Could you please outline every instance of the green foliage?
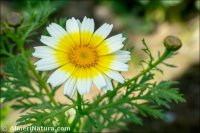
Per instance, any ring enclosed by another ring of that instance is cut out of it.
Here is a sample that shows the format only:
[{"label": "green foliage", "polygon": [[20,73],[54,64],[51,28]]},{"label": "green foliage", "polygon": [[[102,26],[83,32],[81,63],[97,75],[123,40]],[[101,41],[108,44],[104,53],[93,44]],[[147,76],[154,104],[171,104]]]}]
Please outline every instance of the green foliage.
[{"label": "green foliage", "polygon": [[[142,43],[144,47],[143,50],[149,59],[141,61],[142,68],[141,72],[136,75],[122,84],[113,85],[114,89],[109,91],[108,92],[98,96],[92,101],[85,99],[77,92],[76,98],[65,97],[70,100],[70,104],[62,104],[57,102],[54,97],[57,90],[57,88],[53,88],[46,83],[47,78],[49,75],[44,72],[36,72],[32,62],[30,52],[25,50],[24,45],[29,43],[37,32],[36,31],[46,22],[48,17],[53,12],[51,6],[45,5],[38,8],[32,8],[31,5],[26,13],[25,12],[27,20],[24,20],[23,24],[15,30],[6,23],[4,23],[5,29],[1,34],[3,33],[1,45],[1,53],[6,59],[3,65],[3,73],[2,71],[3,78],[1,84],[1,97],[4,103],[15,101],[11,107],[17,110],[26,111],[17,121],[17,126],[24,126],[28,127],[32,126],[57,127],[64,127],[69,126],[71,131],[76,132],[84,131],[89,132],[99,132],[105,129],[118,128],[126,129],[125,123],[130,122],[137,124],[142,125],[142,117],[151,117],[163,119],[164,113],[164,107],[170,108],[170,102],[185,102],[183,95],[179,93],[178,89],[176,88],[177,82],[171,81],[162,81],[157,83],[154,78],[154,72],[157,71],[163,72],[157,65],[163,64],[169,67],[174,67],[174,65],[166,64],[165,60],[176,54],[174,52],[166,49],[165,52],[157,57],[154,57],[143,38]],[[14,54],[13,47],[16,47],[18,51]],[[59,20],[57,21],[63,24],[64,20]]]},{"label": "green foliage", "polygon": [[46,23],[49,16],[55,9],[48,1],[43,1],[42,3],[38,4],[38,6],[37,7],[33,7],[29,1],[27,5],[27,11],[20,14],[23,20],[24,21],[20,23],[19,26],[15,27],[10,26],[9,23],[5,22],[1,23],[1,27],[3,27],[1,30],[0,34],[1,38],[0,45],[0,51],[1,55],[12,56],[14,56],[12,55],[18,51],[15,50],[21,51],[25,44],[28,44],[32,42],[33,41],[29,38],[31,37],[35,35],[36,35],[38,29]]},{"label": "green foliage", "polygon": [[[61,104],[56,107],[53,107],[51,104],[47,103],[45,104],[38,104],[32,111],[27,113],[28,114],[23,115],[17,120],[18,124],[16,125],[28,125],[30,124],[34,126],[56,126],[61,124],[63,124],[59,122],[65,122],[65,125],[68,125],[67,120],[64,119],[68,119],[68,116],[65,116],[65,110],[67,109],[63,109],[63,105],[61,105]],[[57,119],[60,118],[62,119]],[[64,117],[61,117],[62,116]],[[62,120],[63,119],[65,120]]]},{"label": "green foliage", "polygon": [[31,3],[28,3],[28,7],[26,8],[29,9],[25,11],[23,15],[24,15],[25,21],[24,19],[25,24],[23,25],[21,31],[22,29],[23,36],[22,34],[23,38],[21,39],[24,39],[32,35],[36,34],[36,31],[35,30],[42,26],[43,25],[44,25],[47,20],[47,19],[49,16],[55,9],[48,1],[44,1],[44,2],[38,4],[37,8],[31,6]]},{"label": "green foliage", "polygon": [[[47,102],[43,95],[45,95],[41,88],[39,88],[41,86],[35,78],[31,73],[29,69],[30,69],[28,65],[29,64],[27,58],[22,54],[16,55],[18,56],[8,58],[8,62],[5,64],[4,69],[4,74],[5,72],[4,78],[1,82],[1,97],[3,98],[3,102],[13,101],[12,100],[17,101],[11,106],[15,109],[20,109],[22,112],[26,110],[34,107],[38,105],[40,103],[37,103],[31,101],[34,99],[38,99],[40,102],[41,103],[45,103]],[[39,85],[38,86],[38,87],[34,87],[33,84]]]}]

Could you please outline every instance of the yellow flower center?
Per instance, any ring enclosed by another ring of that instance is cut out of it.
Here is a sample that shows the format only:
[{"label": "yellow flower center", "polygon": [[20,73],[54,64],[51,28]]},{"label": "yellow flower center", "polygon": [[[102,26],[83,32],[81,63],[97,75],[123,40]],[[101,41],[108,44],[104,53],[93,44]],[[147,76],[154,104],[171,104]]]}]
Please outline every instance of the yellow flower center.
[{"label": "yellow flower center", "polygon": [[97,53],[94,48],[90,47],[87,45],[77,45],[79,46],[75,46],[71,51],[69,54],[69,58],[70,62],[76,66],[76,67],[85,68],[91,67],[96,65],[98,61],[98,57]]}]

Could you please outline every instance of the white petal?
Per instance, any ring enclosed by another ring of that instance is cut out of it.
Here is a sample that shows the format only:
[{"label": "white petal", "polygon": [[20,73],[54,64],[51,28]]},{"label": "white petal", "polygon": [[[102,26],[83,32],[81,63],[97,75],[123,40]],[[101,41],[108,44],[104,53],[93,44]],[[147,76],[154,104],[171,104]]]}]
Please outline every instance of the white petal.
[{"label": "white petal", "polygon": [[90,19],[86,17],[85,16],[81,25],[81,43],[84,45],[88,45],[92,37],[94,30],[94,20],[92,19]]},{"label": "white petal", "polygon": [[53,37],[45,36],[42,35],[40,41],[44,44],[53,48],[57,48],[56,44],[57,45],[58,44],[58,40],[57,39]]},{"label": "white petal", "polygon": [[126,63],[132,59],[130,57],[124,58],[118,57],[117,55],[116,59],[117,57],[116,61],[124,63]]},{"label": "white petal", "polygon": [[82,30],[87,29],[85,28],[86,26],[87,17],[85,16],[83,19],[82,23],[81,24],[81,31],[84,31]]},{"label": "white petal", "polygon": [[128,65],[120,62],[114,61],[112,61],[111,65],[108,67],[114,70],[121,71],[128,71]]},{"label": "white petal", "polygon": [[104,78],[106,82],[106,86],[102,88],[102,91],[107,92],[108,90],[112,90],[113,89],[111,81],[112,80],[105,75],[103,75]]},{"label": "white petal", "polygon": [[66,22],[66,28],[68,33],[80,32],[79,31],[79,25],[76,19],[73,17],[72,19],[68,19]]},{"label": "white petal", "polygon": [[110,50],[108,54],[111,53],[115,52],[115,51],[119,50],[124,46],[122,42],[123,42],[122,34],[118,34],[118,35],[113,36],[105,40],[107,45],[108,45],[108,46]]},{"label": "white petal", "polygon": [[60,66],[55,62],[57,62],[53,56],[49,56],[48,58],[43,58],[36,62],[34,65],[36,65],[36,70],[51,70],[56,68]]},{"label": "white petal", "polygon": [[115,43],[120,41],[121,43],[122,41],[122,34],[118,34],[116,35],[115,35],[105,40],[109,43],[107,44],[110,44]]},{"label": "white petal", "polygon": [[130,52],[128,51],[122,50],[118,50],[120,51],[116,51],[115,54],[120,55],[130,55]]},{"label": "white petal", "polygon": [[[100,54],[101,55],[105,55],[115,52],[119,50],[123,47],[124,47],[123,43],[122,43],[123,41],[122,34],[118,34],[118,35],[113,36],[107,39],[97,47],[97,50],[101,52],[99,52]],[[108,49],[108,50],[105,51],[105,47],[109,48]]]},{"label": "white petal", "polygon": [[126,63],[131,60],[131,56],[129,55],[115,55],[116,60],[115,58],[115,60],[119,62]]},{"label": "white petal", "polygon": [[82,94],[89,93],[91,87],[92,81],[92,80],[85,78],[83,79],[78,79],[77,82],[77,88],[79,93]]},{"label": "white petal", "polygon": [[67,32],[59,25],[55,23],[50,24],[47,28],[47,30],[52,37],[58,38],[63,37],[63,35],[67,34]]},{"label": "white petal", "polygon": [[[72,39],[74,43],[79,45],[80,43],[80,31],[79,33],[80,30],[79,25],[76,19],[73,17],[72,19],[68,19],[66,22],[66,27],[67,31]],[[76,34],[73,34],[74,33]]]},{"label": "white petal", "polygon": [[97,29],[92,37],[91,42],[90,40],[90,45],[94,46],[92,47],[96,47],[101,43],[102,43],[105,38],[109,35],[112,29],[113,25],[111,25],[104,23],[106,24],[104,24],[99,28]]},{"label": "white petal", "polygon": [[120,54],[122,55],[118,54],[115,54],[115,58],[130,58],[131,56],[127,54]]},{"label": "white petal", "polygon": [[93,82],[98,89],[100,89],[106,86],[106,82],[102,74],[99,72],[99,74],[93,78]]},{"label": "white petal", "polygon": [[[87,69],[79,69],[77,73],[79,74],[75,77],[77,77],[77,88],[80,94],[82,94],[89,93],[90,92],[91,84],[92,86],[92,81],[90,77],[90,71]],[[80,75],[81,78],[79,78]]]},{"label": "white petal", "polygon": [[54,87],[58,86],[65,82],[69,77],[71,74],[70,72],[63,71],[62,68],[61,68],[57,69],[57,70],[52,73],[54,74],[51,74],[51,75],[47,81],[47,83],[49,83]]},{"label": "white petal", "polygon": [[86,82],[87,86],[87,93],[90,93],[92,82],[92,80],[88,78],[86,81],[87,83]]},{"label": "white petal", "polygon": [[35,51],[32,55],[35,57],[40,58],[45,58],[50,56],[48,55],[52,55],[54,52],[55,51],[51,48],[47,46],[36,46],[38,47],[34,47]]},{"label": "white petal", "polygon": [[38,66],[35,68],[36,70],[41,71],[45,71],[52,70],[58,67],[58,65],[56,64],[47,64],[49,65]]},{"label": "white petal", "polygon": [[131,60],[130,52],[128,51],[121,50],[117,51],[113,54],[115,54],[115,60],[119,62],[126,63]]},{"label": "white petal", "polygon": [[113,44],[109,46],[110,50],[108,54],[112,53],[118,50],[119,50],[125,46],[119,43],[121,42],[114,44]]},{"label": "white petal", "polygon": [[110,77],[110,78],[115,80],[121,83],[124,83],[124,79],[120,73],[119,75],[119,72],[112,70],[107,71],[109,72],[105,72],[106,75]]},{"label": "white petal", "polygon": [[106,24],[104,24],[95,31],[94,35],[99,35],[105,39],[110,33],[112,29],[113,25],[111,23],[111,25],[104,23]]},{"label": "white petal", "polygon": [[79,27],[79,32],[81,28],[81,23],[79,19],[76,19],[77,22]]},{"label": "white petal", "polygon": [[64,86],[64,95],[68,95],[69,97],[73,97],[74,94],[76,90],[76,79],[75,79],[71,77],[66,81],[66,82]]},{"label": "white petal", "polygon": [[[87,87],[86,80],[87,75],[87,71],[83,71],[82,69],[79,69],[76,71],[77,75],[79,75],[75,77],[77,77],[77,87],[78,91],[81,95],[86,93],[87,92],[87,88],[85,87]],[[78,76],[79,76],[81,75],[81,78],[78,78]]]},{"label": "white petal", "polygon": [[33,64],[36,65],[44,65],[49,64],[56,63],[56,61],[54,57],[55,56],[48,56],[50,57],[41,59],[35,63]]},{"label": "white petal", "polygon": [[89,32],[93,33],[94,31],[94,20],[92,19],[90,19],[86,17],[85,16],[81,25],[81,31],[85,32]]}]

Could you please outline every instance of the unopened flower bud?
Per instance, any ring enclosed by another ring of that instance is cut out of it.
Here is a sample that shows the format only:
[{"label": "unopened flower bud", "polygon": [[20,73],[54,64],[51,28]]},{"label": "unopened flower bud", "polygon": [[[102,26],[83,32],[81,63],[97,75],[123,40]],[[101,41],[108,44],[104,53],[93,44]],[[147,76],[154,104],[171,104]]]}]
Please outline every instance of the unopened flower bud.
[{"label": "unopened flower bud", "polygon": [[181,40],[178,38],[174,36],[168,36],[164,39],[164,43],[163,41],[165,47],[170,50],[176,51],[177,50],[181,48],[182,44]]},{"label": "unopened flower bud", "polygon": [[21,14],[20,14],[16,12],[12,12],[8,17],[7,15],[6,21],[7,19],[7,23],[11,26],[16,27],[20,26],[23,20]]}]

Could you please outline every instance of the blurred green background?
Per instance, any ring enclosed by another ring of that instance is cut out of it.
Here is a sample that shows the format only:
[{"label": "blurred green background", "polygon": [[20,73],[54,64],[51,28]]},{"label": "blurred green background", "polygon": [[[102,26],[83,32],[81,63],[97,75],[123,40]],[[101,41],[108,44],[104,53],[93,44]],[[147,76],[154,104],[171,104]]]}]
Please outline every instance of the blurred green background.
[{"label": "blurred green background", "polygon": [[[169,35],[174,35],[179,37],[183,41],[183,45],[178,55],[169,61],[169,62],[178,66],[177,68],[171,69],[164,67],[163,66],[164,74],[158,74],[157,79],[160,80],[164,79],[177,80],[180,82],[180,90],[185,96],[187,103],[172,105],[172,109],[166,112],[166,120],[164,121],[146,118],[144,120],[144,126],[139,126],[131,123],[127,123],[127,127],[129,131],[137,133],[138,132],[150,132],[154,133],[159,132],[175,132],[179,131],[183,133],[196,132],[199,130],[199,106],[200,108],[199,96],[199,22],[200,0],[50,0],[51,7],[56,9],[54,13],[50,16],[49,21],[45,26],[46,26],[52,22],[59,22],[64,24],[67,18],[74,17],[82,20],[84,16],[94,18],[95,22],[95,30],[104,23],[112,23],[114,26],[113,30],[111,34],[116,34],[120,32],[125,32],[128,39],[128,47],[134,46],[135,48],[132,54],[132,60],[130,64],[130,71],[124,74],[127,78],[131,77],[140,71],[141,69],[138,64],[140,60],[146,58],[141,51],[141,40],[144,38],[152,51],[156,56],[158,50],[163,51],[162,40]],[[33,5],[34,7],[41,6],[45,6],[44,0],[1,0],[1,13],[0,11],[1,19],[1,23],[5,21],[8,16],[13,12],[17,12],[21,14],[28,9],[28,3]],[[14,111],[7,106],[1,106],[1,125],[14,125],[16,120],[19,116],[19,112]],[[44,33],[44,28],[38,31],[38,35],[34,36],[35,42],[25,45],[28,49],[36,45],[42,45],[39,41],[40,35]],[[113,127],[112,131],[123,132],[123,130],[117,130]],[[58,99],[62,101],[62,98],[58,97]],[[26,19],[26,16],[21,16],[25,19]]]}]

